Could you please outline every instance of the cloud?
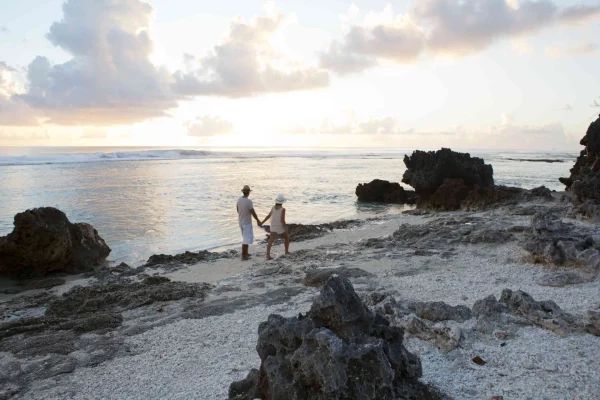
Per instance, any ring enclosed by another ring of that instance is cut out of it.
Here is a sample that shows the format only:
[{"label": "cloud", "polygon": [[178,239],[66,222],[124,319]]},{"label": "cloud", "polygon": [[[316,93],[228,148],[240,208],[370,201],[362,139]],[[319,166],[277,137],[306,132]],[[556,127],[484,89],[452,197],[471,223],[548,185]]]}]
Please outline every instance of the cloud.
[{"label": "cloud", "polygon": [[8,133],[0,130],[0,141],[23,141],[44,140],[50,138],[47,132],[41,133],[34,133],[21,135],[12,133]]},{"label": "cloud", "polygon": [[571,104],[567,104],[561,109],[564,111],[565,111],[569,112],[573,110],[573,108]]},{"label": "cloud", "polygon": [[[186,96],[213,95],[231,97],[244,97],[267,93],[287,92],[323,88],[329,85],[329,74],[325,71],[311,66],[298,66],[271,46],[271,39],[281,28],[287,17],[276,10],[269,15],[256,17],[249,22],[237,19],[231,23],[229,35],[206,56],[195,60],[194,66],[175,73],[174,91],[178,94]],[[185,61],[189,65],[192,61],[188,55]]]},{"label": "cloud", "polygon": [[[573,23],[587,21],[600,15],[600,7],[578,6],[560,10],[551,0],[532,1],[528,0],[416,0],[412,9],[407,13],[394,16],[390,5],[381,14],[386,18],[369,18],[373,13],[367,15],[363,23],[351,25],[341,41],[334,41],[328,50],[321,54],[321,66],[342,74],[358,72],[376,65],[378,61],[385,60],[397,63],[412,62],[425,53],[458,56],[464,56],[485,50],[499,40],[507,38],[520,38],[559,23]],[[530,52],[529,46],[517,45],[519,52]],[[352,17],[344,17],[344,22],[356,19],[357,12],[354,8]]]},{"label": "cloud", "polygon": [[108,136],[106,129],[102,128],[87,128],[83,129],[82,134],[79,138],[86,139],[100,139],[107,138]]},{"label": "cloud", "polygon": [[559,58],[571,55],[572,56],[581,55],[591,53],[597,51],[600,47],[595,43],[586,42],[588,43],[581,43],[565,47],[566,48],[554,47],[545,47],[545,54],[552,58]]},{"label": "cloud", "polygon": [[590,20],[595,18],[600,17],[600,5],[593,6],[581,5],[576,5],[565,9],[560,12],[559,19],[562,23],[569,24],[574,24],[576,25]]},{"label": "cloud", "polygon": [[7,27],[3,26],[0,26],[0,34],[7,33],[11,32],[10,31]]},{"label": "cloud", "polygon": [[233,132],[234,126],[231,122],[224,120],[217,116],[202,116],[193,121],[186,124],[188,136],[200,137],[204,137],[228,134]]},{"label": "cloud", "polygon": [[301,126],[296,126],[282,130],[282,133],[295,134],[317,134],[340,135],[411,135],[415,133],[414,129],[408,129],[401,127],[395,117],[385,117],[381,118],[371,117],[369,119],[361,121],[356,120],[351,112],[351,116],[346,122],[338,123],[332,121],[328,118],[323,119],[320,126],[309,128]]},{"label": "cloud", "polygon": [[26,93],[16,96],[49,117],[52,124],[84,124],[107,125],[134,122],[166,115],[165,111],[178,105],[170,89],[171,76],[165,68],[155,67],[149,59],[154,47],[147,28],[153,11],[150,5],[139,0],[68,0],[63,6],[64,19],[53,24],[47,36],[51,43],[70,54],[72,58],[65,63],[53,65],[46,57],[38,56],[30,64],[27,71],[29,87]]},{"label": "cloud", "polygon": [[35,117],[33,110],[24,102],[18,99],[14,99],[13,96],[17,89],[16,85],[13,79],[13,74],[16,70],[3,62],[0,62],[0,126],[20,126],[37,125],[38,121]]}]

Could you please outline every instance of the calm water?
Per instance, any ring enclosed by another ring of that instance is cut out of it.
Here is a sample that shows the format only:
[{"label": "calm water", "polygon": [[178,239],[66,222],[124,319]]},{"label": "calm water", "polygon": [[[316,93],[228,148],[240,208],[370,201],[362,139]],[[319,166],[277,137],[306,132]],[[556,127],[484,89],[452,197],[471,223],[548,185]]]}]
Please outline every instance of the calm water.
[{"label": "calm water", "polygon": [[[358,204],[354,193],[356,185],[376,178],[399,182],[404,171],[403,156],[412,150],[280,150],[188,150],[113,148],[0,148],[0,236],[11,232],[14,214],[29,208],[52,206],[63,210],[72,222],[90,222],[113,249],[110,259],[116,261],[139,262],[156,253],[175,253],[187,250],[213,249],[237,244],[240,240],[235,203],[243,185],[248,184],[254,189],[251,196],[260,219],[268,212],[276,195],[282,192],[290,201],[286,203],[288,222],[318,223],[405,210],[402,206],[379,206]],[[577,154],[567,153],[476,152],[472,155],[484,157],[486,162],[493,164],[495,181],[499,184],[531,188],[542,184],[556,190],[564,189],[557,179],[568,174]],[[562,163],[541,163],[507,160],[510,159],[560,159]]]}]

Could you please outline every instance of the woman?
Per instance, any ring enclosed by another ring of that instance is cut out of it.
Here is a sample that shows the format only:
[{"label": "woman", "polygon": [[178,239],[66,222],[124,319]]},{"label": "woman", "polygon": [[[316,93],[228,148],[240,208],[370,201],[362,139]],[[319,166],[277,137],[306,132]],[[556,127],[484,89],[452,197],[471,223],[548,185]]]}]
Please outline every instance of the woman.
[{"label": "woman", "polygon": [[266,251],[266,260],[272,260],[270,253],[271,248],[278,235],[282,235],[285,242],[285,255],[289,254],[289,236],[285,219],[286,209],[282,205],[286,200],[282,194],[279,194],[275,200],[275,205],[265,219],[261,222],[261,226],[271,217],[270,235]]}]

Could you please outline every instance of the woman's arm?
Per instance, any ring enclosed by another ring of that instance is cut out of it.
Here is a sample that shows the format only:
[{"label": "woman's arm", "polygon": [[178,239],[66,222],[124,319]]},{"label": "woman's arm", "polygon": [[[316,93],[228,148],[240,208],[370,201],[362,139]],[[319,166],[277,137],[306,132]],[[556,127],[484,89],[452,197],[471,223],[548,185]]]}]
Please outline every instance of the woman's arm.
[{"label": "woman's arm", "polygon": [[281,222],[283,227],[286,228],[286,226],[285,215],[286,211],[284,207],[282,210],[281,218]]},{"label": "woman's arm", "polygon": [[270,213],[269,211],[269,213],[262,222],[261,225],[265,223],[271,216],[272,214],[272,209]]}]

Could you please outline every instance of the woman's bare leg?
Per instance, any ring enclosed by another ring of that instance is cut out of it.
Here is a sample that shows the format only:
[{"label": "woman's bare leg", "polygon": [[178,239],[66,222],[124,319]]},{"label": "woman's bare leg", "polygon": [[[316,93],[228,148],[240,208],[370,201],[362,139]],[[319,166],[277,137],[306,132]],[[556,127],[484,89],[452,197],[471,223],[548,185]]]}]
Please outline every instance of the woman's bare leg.
[{"label": "woman's bare leg", "polygon": [[288,232],[287,231],[283,234],[284,238],[285,248],[285,253],[286,255],[289,254],[289,242],[290,244]]},{"label": "woman's bare leg", "polygon": [[270,254],[271,248],[274,242],[276,237],[276,233],[272,232],[271,231],[269,238],[269,239],[266,250],[266,258],[267,260],[272,259],[271,255]]}]

